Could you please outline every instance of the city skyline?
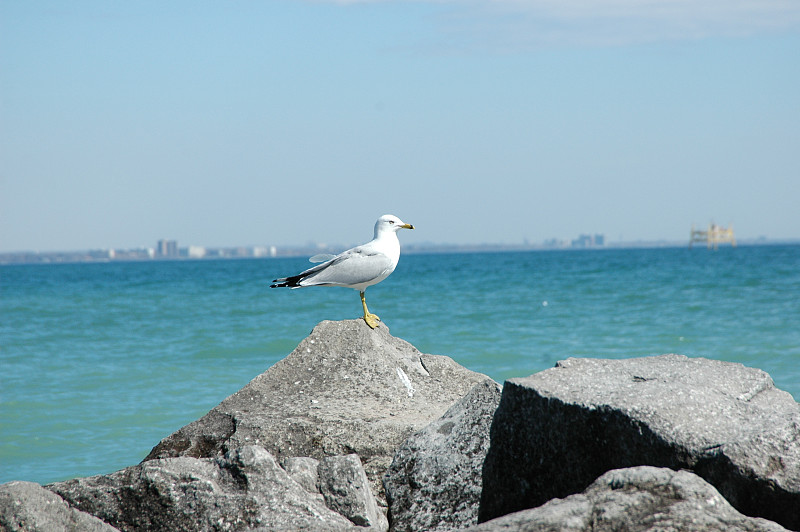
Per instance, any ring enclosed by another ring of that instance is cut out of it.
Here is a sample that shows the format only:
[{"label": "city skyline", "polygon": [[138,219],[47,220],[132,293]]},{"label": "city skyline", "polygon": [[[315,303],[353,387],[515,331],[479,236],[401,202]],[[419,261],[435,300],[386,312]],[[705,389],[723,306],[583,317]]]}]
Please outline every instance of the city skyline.
[{"label": "city skyline", "polygon": [[[178,241],[161,239],[153,246],[143,246],[131,248],[109,248],[74,250],[40,251],[30,250],[24,251],[0,252],[0,264],[60,263],[167,260],[186,260],[307,257],[319,253],[338,253],[357,244],[331,244],[312,242],[291,246],[279,246],[272,244],[246,245],[232,245],[220,247],[208,247],[191,244],[181,246]],[[690,236],[684,240],[609,241],[604,234],[581,234],[571,239],[549,239],[539,242],[460,244],[427,242],[402,246],[403,253],[474,253],[508,251],[589,250],[676,247],[705,247],[716,249],[723,247],[742,245],[800,245],[800,239],[788,239],[772,240],[765,237],[739,240],[721,239],[715,243],[697,237],[706,231],[692,229]],[[724,231],[728,229],[715,226]]]},{"label": "city skyline", "polygon": [[146,247],[164,237],[214,248],[238,242],[296,246],[311,242],[363,242],[369,240],[376,217],[389,212],[418,227],[402,237],[403,246],[430,243],[514,245],[602,232],[609,241],[683,240],[692,225],[733,225],[739,239],[800,239],[800,149],[800,68],[800,4],[758,1],[694,3],[672,0],[655,3],[630,0],[567,1],[338,0],[195,4],[184,1],[120,3],[78,0],[71,2],[1,2],[0,11],[0,252]]}]

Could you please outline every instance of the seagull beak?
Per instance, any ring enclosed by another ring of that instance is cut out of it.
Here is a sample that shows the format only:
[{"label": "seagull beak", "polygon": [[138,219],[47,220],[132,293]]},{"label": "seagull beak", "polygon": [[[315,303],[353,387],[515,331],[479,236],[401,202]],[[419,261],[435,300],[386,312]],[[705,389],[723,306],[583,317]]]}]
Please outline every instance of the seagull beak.
[{"label": "seagull beak", "polygon": [[411,224],[404,224],[399,227],[409,229],[414,229],[414,226]]}]

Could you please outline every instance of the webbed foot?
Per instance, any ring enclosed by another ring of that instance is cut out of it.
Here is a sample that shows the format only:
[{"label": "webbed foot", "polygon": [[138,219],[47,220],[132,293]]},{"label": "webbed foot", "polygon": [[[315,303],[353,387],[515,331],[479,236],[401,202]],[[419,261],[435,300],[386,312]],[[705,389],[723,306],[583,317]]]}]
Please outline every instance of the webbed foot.
[{"label": "webbed foot", "polygon": [[377,328],[380,324],[380,318],[376,315],[371,313],[367,313],[363,318],[366,323],[369,327],[373,329]]}]

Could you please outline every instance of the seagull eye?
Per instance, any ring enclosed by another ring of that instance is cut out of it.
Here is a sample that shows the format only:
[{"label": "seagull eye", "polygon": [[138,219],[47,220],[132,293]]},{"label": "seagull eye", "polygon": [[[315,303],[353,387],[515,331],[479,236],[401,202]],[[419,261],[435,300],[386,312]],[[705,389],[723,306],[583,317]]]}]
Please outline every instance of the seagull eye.
[{"label": "seagull eye", "polygon": [[393,220],[389,220],[389,224],[392,224],[392,226],[395,222]]}]

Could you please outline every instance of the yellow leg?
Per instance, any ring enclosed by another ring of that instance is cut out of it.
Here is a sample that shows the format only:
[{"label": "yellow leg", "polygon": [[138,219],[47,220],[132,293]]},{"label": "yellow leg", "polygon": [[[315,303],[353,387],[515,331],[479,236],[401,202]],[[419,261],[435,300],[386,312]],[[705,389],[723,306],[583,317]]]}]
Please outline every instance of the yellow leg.
[{"label": "yellow leg", "polygon": [[364,312],[364,316],[363,318],[368,326],[373,329],[379,326],[380,318],[376,315],[369,312],[365,299],[365,292],[361,290],[360,295]]}]

